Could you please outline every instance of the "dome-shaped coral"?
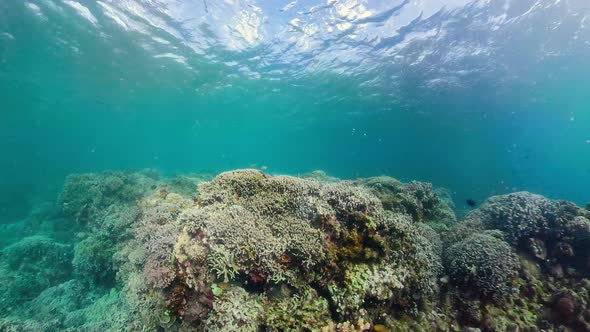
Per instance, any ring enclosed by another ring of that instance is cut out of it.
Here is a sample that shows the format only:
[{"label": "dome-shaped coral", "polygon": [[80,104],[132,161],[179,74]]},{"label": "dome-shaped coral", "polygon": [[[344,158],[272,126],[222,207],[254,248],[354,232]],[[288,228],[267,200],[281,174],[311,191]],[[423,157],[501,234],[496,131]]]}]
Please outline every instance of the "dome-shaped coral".
[{"label": "dome-shaped coral", "polygon": [[512,276],[514,276],[519,266],[518,261],[510,246],[504,241],[492,236],[485,234],[475,234],[455,244],[448,249],[445,256],[445,265],[453,284],[457,286],[467,293],[471,292],[476,295],[486,298],[498,299],[507,294],[510,290],[509,283]]},{"label": "dome-shaped coral", "polygon": [[552,239],[561,237],[565,230],[565,226],[578,215],[584,215],[585,211],[570,202],[551,200],[542,196],[526,192],[517,192],[506,195],[493,196],[466,217],[466,220],[481,221],[487,229],[498,229],[506,232],[509,240],[515,244],[532,237],[546,239]]}]

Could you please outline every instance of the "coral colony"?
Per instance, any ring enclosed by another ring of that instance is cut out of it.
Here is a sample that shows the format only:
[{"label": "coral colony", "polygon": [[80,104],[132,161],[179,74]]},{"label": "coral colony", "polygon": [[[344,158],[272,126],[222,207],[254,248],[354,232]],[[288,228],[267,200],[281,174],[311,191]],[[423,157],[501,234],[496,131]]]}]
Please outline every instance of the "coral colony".
[{"label": "coral colony", "polygon": [[112,172],[68,176],[57,204],[29,218],[22,232],[30,235],[7,245],[0,256],[2,273],[0,309],[8,315],[0,320],[1,331],[467,331],[590,331],[590,212],[566,201],[555,201],[523,191],[490,198],[458,222],[449,193],[422,182],[403,183],[387,176],[345,182],[316,171],[301,177],[267,175],[257,170],[237,170],[213,176],[194,174],[165,180],[150,170],[133,173]]}]

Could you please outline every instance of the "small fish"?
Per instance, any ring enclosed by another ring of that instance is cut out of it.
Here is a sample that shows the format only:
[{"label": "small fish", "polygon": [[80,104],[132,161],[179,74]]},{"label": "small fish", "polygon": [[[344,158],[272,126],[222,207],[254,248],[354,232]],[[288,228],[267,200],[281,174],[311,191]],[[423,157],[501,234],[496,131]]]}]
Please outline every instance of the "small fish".
[{"label": "small fish", "polygon": [[257,164],[255,163],[253,163],[249,165],[251,168],[256,168],[257,166]]},{"label": "small fish", "polygon": [[265,169],[266,171],[268,167],[266,166],[261,166],[261,168],[260,169],[264,171]]},{"label": "small fish", "polygon": [[466,204],[471,207],[475,207],[477,205],[476,201],[470,198],[471,199],[467,199],[466,202]]}]

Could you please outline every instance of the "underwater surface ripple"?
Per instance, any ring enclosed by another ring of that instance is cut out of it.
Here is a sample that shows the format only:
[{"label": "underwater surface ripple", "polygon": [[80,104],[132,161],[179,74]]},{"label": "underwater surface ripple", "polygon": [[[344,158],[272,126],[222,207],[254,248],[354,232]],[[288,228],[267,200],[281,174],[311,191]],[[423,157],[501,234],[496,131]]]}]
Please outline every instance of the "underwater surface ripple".
[{"label": "underwater surface ripple", "polygon": [[427,180],[452,189],[461,197],[474,196],[480,198],[518,188],[584,203],[584,183],[590,182],[590,146],[587,89],[590,48],[589,5],[584,1],[398,1],[295,1],[283,7],[272,1],[43,1],[5,1],[1,4],[0,37],[1,112],[2,183],[17,188],[27,187],[77,171],[153,167],[171,173],[198,169],[223,170],[257,163],[269,166],[269,171],[296,174],[320,168],[338,176],[353,178],[385,173],[406,179]]}]

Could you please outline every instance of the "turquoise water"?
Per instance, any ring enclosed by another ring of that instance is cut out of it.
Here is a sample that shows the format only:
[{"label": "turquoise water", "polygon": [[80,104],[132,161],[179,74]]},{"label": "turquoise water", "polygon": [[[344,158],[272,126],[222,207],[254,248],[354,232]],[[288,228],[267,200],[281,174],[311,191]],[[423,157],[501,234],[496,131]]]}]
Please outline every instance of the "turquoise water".
[{"label": "turquoise water", "polygon": [[55,200],[68,174],[121,170],[155,169],[167,177],[190,173],[216,174],[228,170],[262,166],[268,174],[301,175],[318,169],[341,179],[357,179],[386,174],[406,182],[413,180],[429,182],[450,191],[458,210],[468,209],[466,199],[473,199],[478,205],[490,196],[525,190],[554,199],[564,199],[582,206],[590,201],[590,7],[585,0],[557,1],[544,0],[502,1],[435,0],[379,1],[345,0],[276,2],[270,0],[230,1],[190,0],[120,1],[4,0],[0,2],[0,185],[0,222],[8,225],[25,219],[42,202]]},{"label": "turquoise water", "polygon": [[[295,174],[317,169],[348,179],[385,173],[403,179],[419,179],[452,189],[461,201],[468,196],[478,199],[517,188],[584,203],[590,178],[590,125],[587,82],[590,71],[587,18],[588,8],[580,0],[537,9],[532,2],[508,8],[504,22],[480,22],[479,13],[494,17],[504,10],[491,5],[474,8],[428,6],[441,11],[413,21],[396,32],[379,30],[379,25],[404,24],[413,12],[403,6],[394,15],[363,23],[350,19],[355,26],[337,36],[320,30],[309,38],[309,48],[296,44],[305,42],[302,32],[287,24],[291,17],[303,17],[310,24],[337,14],[335,9],[323,9],[311,14],[298,14],[313,4],[303,2],[284,12],[267,0],[258,5],[265,20],[259,29],[260,36],[250,46],[243,36],[224,36],[221,22],[237,13],[243,4],[209,6],[209,18],[201,12],[200,2],[156,3],[143,9],[145,17],[132,15],[133,3],[85,2],[96,24],[80,15],[73,7],[58,1],[3,1],[0,39],[1,111],[1,184],[12,193],[34,188],[73,172],[152,167],[170,173],[201,169],[215,171],[245,167],[254,163],[267,166],[270,172]],[[436,28],[440,36],[411,39],[411,33],[424,33]],[[448,19],[465,12],[464,23],[447,24]],[[119,23],[107,14],[110,7],[127,23]],[[364,7],[376,16],[385,4]],[[409,64],[422,52],[428,54],[419,64]],[[347,40],[347,34],[357,33],[356,41]],[[239,49],[230,50],[230,44],[242,42]]]}]

